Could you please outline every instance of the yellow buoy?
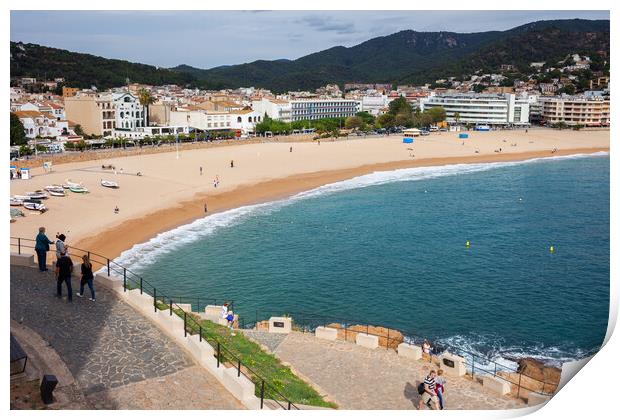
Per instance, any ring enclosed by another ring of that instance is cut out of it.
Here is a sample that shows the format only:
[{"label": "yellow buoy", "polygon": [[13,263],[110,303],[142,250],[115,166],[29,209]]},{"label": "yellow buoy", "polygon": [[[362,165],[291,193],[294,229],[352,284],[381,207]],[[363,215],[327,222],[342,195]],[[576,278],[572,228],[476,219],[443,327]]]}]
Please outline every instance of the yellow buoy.
[{"label": "yellow buoy", "polygon": [[552,253],[556,252],[555,251],[555,250],[554,246],[550,246],[549,248],[549,252]]},{"label": "yellow buoy", "polygon": [[468,241],[467,240],[465,245],[467,249],[468,248],[470,247],[470,242]]}]

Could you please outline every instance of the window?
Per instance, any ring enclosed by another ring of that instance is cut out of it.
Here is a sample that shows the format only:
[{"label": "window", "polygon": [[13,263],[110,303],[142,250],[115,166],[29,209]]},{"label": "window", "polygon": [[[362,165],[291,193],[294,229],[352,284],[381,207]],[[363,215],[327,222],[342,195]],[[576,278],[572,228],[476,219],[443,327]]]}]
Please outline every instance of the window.
[{"label": "window", "polygon": [[242,122],[242,118],[240,116],[237,118],[237,122],[240,123]]}]

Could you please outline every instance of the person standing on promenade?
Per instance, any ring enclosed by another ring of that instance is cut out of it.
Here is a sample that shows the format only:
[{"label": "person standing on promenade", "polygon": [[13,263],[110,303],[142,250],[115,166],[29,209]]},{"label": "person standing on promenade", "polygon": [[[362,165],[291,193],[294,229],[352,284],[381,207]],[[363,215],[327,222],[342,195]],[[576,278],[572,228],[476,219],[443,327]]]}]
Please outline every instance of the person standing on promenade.
[{"label": "person standing on promenade", "polygon": [[66,255],[66,250],[61,253],[61,257],[59,259],[56,263],[57,296],[58,298],[62,298],[62,283],[65,282],[66,283],[68,298],[68,302],[72,302],[72,294],[71,275],[73,271],[73,265],[72,261],[69,256]]},{"label": "person standing on promenade", "polygon": [[443,375],[443,371],[444,370],[440,369],[437,372],[437,376],[435,379],[436,388],[436,392],[438,399],[439,407],[442,411],[444,408],[444,396],[446,380],[445,379],[442,375]]},{"label": "person standing on promenade", "polygon": [[57,261],[59,260],[62,254],[62,253],[67,251],[67,247],[64,242],[66,238],[67,237],[63,234],[57,234],[56,236],[57,240],[55,244],[56,250],[56,255]]},{"label": "person standing on promenade", "polygon": [[231,336],[235,336],[236,335],[234,332],[234,315],[232,310],[229,310],[226,316],[227,325],[231,332]]},{"label": "person standing on promenade", "polygon": [[90,290],[91,294],[90,300],[94,302],[95,300],[95,293],[93,285],[94,276],[92,270],[92,264],[89,259],[88,255],[83,255],[82,259],[83,263],[81,265],[81,273],[80,290],[77,294],[78,297],[83,297],[84,291],[84,285],[87,284]]},{"label": "person standing on promenade", "polygon": [[436,374],[435,370],[431,370],[424,380],[423,385],[423,392],[419,401],[418,409],[421,410],[425,404],[426,405],[432,402],[431,407],[436,410],[438,409],[438,400],[435,389],[436,385],[435,378]]},{"label": "person standing on promenade", "polygon": [[46,231],[45,227],[40,227],[39,232],[36,238],[35,250],[37,254],[39,269],[40,272],[48,271],[46,264],[46,258],[47,252],[50,248],[49,245],[55,243],[49,239],[44,232]]},{"label": "person standing on promenade", "polygon": [[431,347],[429,342],[425,339],[422,345],[423,357],[424,358],[428,358],[429,362],[432,361],[431,352]]}]

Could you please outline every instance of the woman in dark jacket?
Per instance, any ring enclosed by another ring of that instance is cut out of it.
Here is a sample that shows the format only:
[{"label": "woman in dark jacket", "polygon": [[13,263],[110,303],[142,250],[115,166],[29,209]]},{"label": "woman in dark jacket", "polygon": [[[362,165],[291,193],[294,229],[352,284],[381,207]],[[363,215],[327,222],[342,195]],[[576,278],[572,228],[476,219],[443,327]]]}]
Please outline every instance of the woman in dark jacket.
[{"label": "woman in dark jacket", "polygon": [[48,271],[46,264],[46,255],[50,248],[49,245],[54,243],[45,235],[45,227],[40,227],[39,232],[36,238],[35,250],[37,254],[38,259],[39,269],[41,272]]},{"label": "woman in dark jacket", "polygon": [[91,294],[90,301],[95,301],[95,291],[93,286],[93,282],[94,276],[92,270],[92,264],[89,259],[88,255],[83,255],[82,260],[84,261],[81,265],[81,275],[80,290],[77,296],[82,298],[84,295],[84,285],[87,284],[90,290]]}]

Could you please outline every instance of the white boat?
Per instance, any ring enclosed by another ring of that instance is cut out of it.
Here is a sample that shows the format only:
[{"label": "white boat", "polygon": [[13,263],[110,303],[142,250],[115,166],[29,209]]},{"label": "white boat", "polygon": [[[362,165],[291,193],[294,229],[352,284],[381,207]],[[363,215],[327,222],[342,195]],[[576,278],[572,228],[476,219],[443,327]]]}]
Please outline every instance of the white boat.
[{"label": "white boat", "polygon": [[119,188],[119,184],[117,182],[108,180],[101,180],[101,185],[108,188],[115,188],[115,189]]},{"label": "white boat", "polygon": [[73,186],[69,187],[69,190],[74,193],[88,193],[89,191],[85,187],[79,186]]},{"label": "white boat", "polygon": [[66,183],[61,186],[66,189],[70,189],[72,187],[82,187],[82,182],[78,183],[73,182],[69,179],[66,179],[65,182]]},{"label": "white boat", "polygon": [[31,202],[25,202],[24,204],[24,208],[31,210],[35,210],[40,212],[44,212],[47,211],[45,205],[37,203]]},{"label": "white boat", "polygon": [[46,199],[48,198],[48,194],[44,191],[38,190],[34,192],[26,192],[25,195],[32,199]]},{"label": "white boat", "polygon": [[65,197],[65,194],[64,189],[60,191],[56,190],[49,190],[48,192],[51,196],[60,197]]},{"label": "white boat", "polygon": [[44,190],[50,192],[50,191],[63,192],[64,190],[63,186],[61,185],[49,185],[45,187]]},{"label": "white boat", "polygon": [[10,205],[13,206],[22,206],[24,202],[24,198],[18,197],[12,196],[14,197],[10,197]]}]

